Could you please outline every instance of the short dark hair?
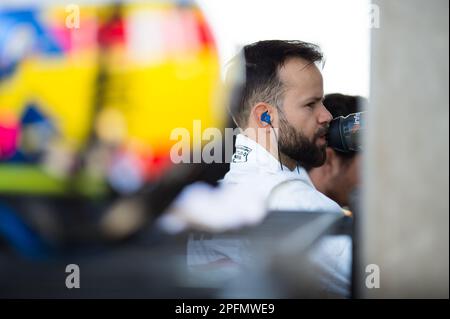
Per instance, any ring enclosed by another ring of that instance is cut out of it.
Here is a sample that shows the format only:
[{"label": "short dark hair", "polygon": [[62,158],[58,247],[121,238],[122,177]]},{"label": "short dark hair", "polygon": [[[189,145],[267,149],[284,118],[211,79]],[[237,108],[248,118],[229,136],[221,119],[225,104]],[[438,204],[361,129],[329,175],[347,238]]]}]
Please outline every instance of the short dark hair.
[{"label": "short dark hair", "polygon": [[363,110],[365,102],[365,98],[358,96],[346,95],[338,93],[333,93],[325,95],[323,103],[327,110],[332,114],[333,118],[341,116],[346,116],[350,114],[358,112]]},{"label": "short dark hair", "polygon": [[283,84],[279,77],[279,70],[288,58],[296,57],[301,58],[311,63],[322,62],[323,56],[318,45],[305,42],[293,40],[266,40],[247,45],[243,48],[241,53],[245,59],[245,81],[238,104],[234,106],[232,113],[239,127],[244,128],[248,125],[248,120],[252,106],[259,102],[264,102],[275,106],[279,105],[278,99],[282,98]]}]

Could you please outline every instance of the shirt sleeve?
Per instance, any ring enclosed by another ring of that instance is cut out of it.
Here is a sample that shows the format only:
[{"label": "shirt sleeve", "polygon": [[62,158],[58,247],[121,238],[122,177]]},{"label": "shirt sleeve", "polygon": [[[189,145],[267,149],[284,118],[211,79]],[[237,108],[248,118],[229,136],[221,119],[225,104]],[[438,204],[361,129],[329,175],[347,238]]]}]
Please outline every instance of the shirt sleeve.
[{"label": "shirt sleeve", "polygon": [[274,187],[271,192],[268,199],[268,206],[269,210],[286,210],[320,212],[331,212],[342,213],[341,207],[336,203],[318,191],[312,186],[301,180],[289,180],[281,183]]}]

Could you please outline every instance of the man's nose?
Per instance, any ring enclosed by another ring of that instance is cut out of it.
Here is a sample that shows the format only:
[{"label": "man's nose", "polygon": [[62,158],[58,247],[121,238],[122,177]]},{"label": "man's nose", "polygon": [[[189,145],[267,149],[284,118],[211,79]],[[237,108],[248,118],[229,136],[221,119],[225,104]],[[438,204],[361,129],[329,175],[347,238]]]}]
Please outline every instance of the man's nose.
[{"label": "man's nose", "polygon": [[323,104],[322,102],[320,109],[319,120],[319,124],[330,123],[333,118],[331,114]]}]

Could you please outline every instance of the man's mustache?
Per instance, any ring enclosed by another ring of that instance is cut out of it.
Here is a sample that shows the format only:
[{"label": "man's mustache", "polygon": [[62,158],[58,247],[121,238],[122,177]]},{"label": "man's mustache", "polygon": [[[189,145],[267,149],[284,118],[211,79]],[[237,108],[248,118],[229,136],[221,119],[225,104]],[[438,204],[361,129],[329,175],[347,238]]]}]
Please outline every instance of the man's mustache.
[{"label": "man's mustache", "polygon": [[328,123],[327,125],[325,125],[319,128],[316,133],[314,137],[316,138],[314,139],[317,139],[323,136],[326,136],[328,133],[329,127]]}]

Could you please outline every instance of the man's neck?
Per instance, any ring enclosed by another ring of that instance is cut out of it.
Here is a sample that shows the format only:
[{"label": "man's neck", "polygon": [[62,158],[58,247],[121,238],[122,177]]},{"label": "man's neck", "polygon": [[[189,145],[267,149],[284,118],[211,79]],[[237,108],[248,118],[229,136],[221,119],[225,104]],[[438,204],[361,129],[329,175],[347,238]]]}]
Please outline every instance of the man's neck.
[{"label": "man's neck", "polygon": [[[278,152],[278,146],[279,146],[274,137],[271,139],[269,143],[266,143],[267,139],[258,139],[256,135],[250,134],[243,134],[247,137],[253,140],[265,149],[276,159],[281,162],[281,164],[287,167],[292,171],[296,169],[298,165],[297,161],[294,160],[281,152],[279,153]],[[266,136],[265,138],[271,138],[267,136]],[[278,154],[280,154],[280,159],[278,155]]]},{"label": "man's neck", "polygon": [[279,159],[283,165],[287,167],[292,171],[296,169],[298,165],[297,161],[296,161],[284,154],[280,153],[281,159]]}]

